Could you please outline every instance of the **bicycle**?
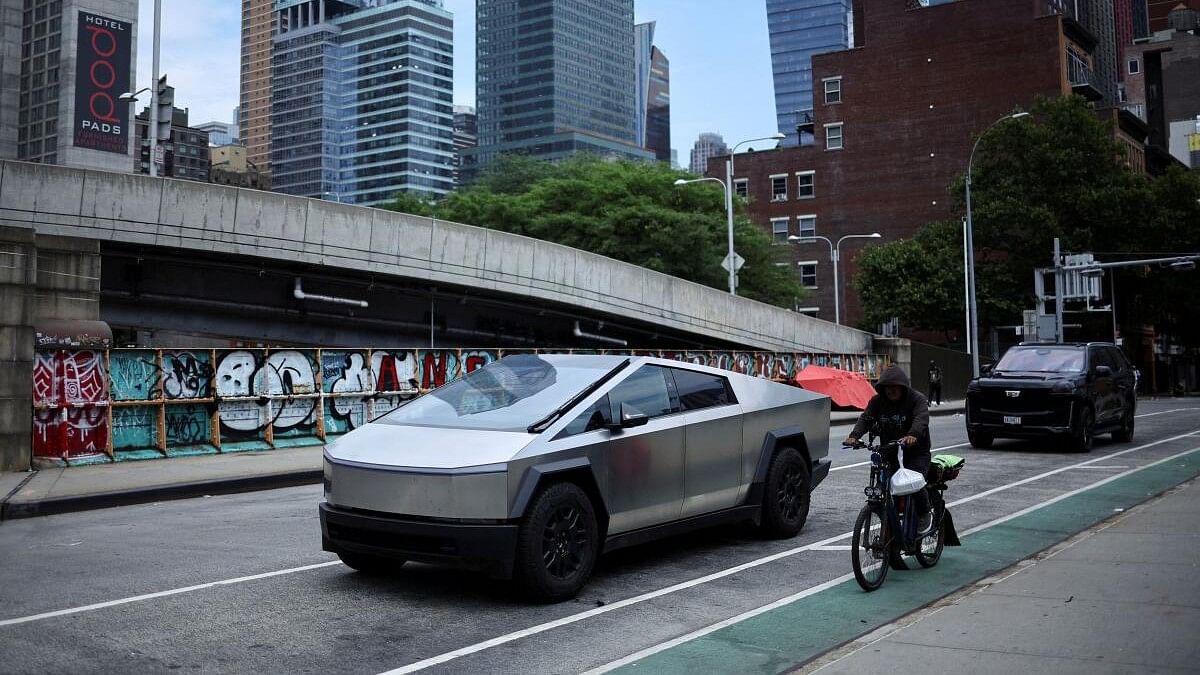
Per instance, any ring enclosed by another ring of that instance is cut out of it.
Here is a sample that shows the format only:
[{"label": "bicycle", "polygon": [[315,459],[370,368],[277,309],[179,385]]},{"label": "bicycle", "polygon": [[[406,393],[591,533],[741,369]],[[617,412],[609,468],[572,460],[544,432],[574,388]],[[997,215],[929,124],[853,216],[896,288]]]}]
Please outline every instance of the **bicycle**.
[{"label": "bicycle", "polygon": [[860,441],[843,447],[871,450],[871,465],[869,481],[864,493],[867,499],[855,522],[851,550],[852,565],[856,581],[867,592],[877,590],[884,582],[889,568],[908,569],[902,558],[904,554],[914,555],[922,568],[931,568],[937,564],[946,545],[955,546],[960,544],[943,496],[947,481],[955,478],[963,462],[959,458],[955,469],[946,470],[932,463],[925,487],[934,513],[931,528],[926,532],[917,532],[920,516],[910,495],[892,495],[892,471],[884,460],[882,450],[895,447],[899,459],[903,446],[898,442],[873,445]]}]

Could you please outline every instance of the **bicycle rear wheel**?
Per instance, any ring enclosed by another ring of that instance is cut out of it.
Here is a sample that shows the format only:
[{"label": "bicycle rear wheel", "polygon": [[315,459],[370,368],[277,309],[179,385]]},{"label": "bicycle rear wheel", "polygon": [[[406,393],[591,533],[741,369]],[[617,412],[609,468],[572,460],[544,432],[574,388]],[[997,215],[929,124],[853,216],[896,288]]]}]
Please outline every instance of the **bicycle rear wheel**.
[{"label": "bicycle rear wheel", "polygon": [[939,512],[939,517],[934,530],[928,535],[921,540],[919,548],[915,555],[919,564],[926,569],[935,566],[939,560],[944,548],[944,529]]},{"label": "bicycle rear wheel", "polygon": [[853,569],[856,581],[867,592],[879,589],[886,577],[888,569],[888,551],[891,537],[882,506],[867,504],[861,509],[854,526],[851,553]]}]

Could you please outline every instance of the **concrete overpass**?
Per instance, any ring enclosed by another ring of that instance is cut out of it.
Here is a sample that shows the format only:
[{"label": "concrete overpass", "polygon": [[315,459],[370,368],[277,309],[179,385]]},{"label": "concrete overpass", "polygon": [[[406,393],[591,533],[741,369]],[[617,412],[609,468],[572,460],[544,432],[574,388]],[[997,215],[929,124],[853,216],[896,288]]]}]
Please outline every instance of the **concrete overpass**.
[{"label": "concrete overpass", "polygon": [[688,336],[700,344],[757,350],[850,353],[872,351],[873,335],[743,298],[598,255],[542,241],[468,225],[336,203],[201,183],[6,161],[0,163],[0,225],[102,245],[117,251],[156,253],[192,261],[225,256],[257,264],[302,266],[333,278],[341,276],[408,283],[518,300],[522,305],[575,309],[585,315]]},{"label": "concrete overpass", "polygon": [[[28,467],[31,446],[39,457],[79,455],[115,459],[313,442],[367,420],[402,397],[464,372],[513,348],[638,349],[773,377],[786,377],[809,363],[829,363],[874,374],[883,359],[870,353],[901,354],[873,336],[580,250],[482,228],[379,210],[209,184],[5,161],[0,163],[0,470]],[[113,346],[142,348],[110,351],[88,331],[113,327]],[[245,370],[254,376],[228,379],[240,387],[223,391],[222,368]]]}]

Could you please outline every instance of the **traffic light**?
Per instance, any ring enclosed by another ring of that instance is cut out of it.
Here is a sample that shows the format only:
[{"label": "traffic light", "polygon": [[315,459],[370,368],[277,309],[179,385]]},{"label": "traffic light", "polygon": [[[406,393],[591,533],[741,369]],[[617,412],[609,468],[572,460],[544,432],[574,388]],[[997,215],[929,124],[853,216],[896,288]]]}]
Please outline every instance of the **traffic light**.
[{"label": "traffic light", "polygon": [[174,106],[173,102],[174,88],[167,85],[167,78],[164,74],[156,84],[157,124],[156,136],[159,142],[165,142],[170,141]]}]

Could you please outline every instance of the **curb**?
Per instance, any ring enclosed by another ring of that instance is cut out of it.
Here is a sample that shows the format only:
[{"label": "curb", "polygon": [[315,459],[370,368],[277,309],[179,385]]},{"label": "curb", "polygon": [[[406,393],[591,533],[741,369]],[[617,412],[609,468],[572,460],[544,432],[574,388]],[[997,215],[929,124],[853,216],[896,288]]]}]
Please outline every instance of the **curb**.
[{"label": "curb", "polygon": [[0,521],[5,521],[49,515],[155,502],[200,497],[207,495],[230,494],[321,483],[323,476],[323,469],[306,469],[292,472],[239,478],[197,481],[154,487],[46,499],[28,502],[10,502],[6,500],[0,507]]}]

